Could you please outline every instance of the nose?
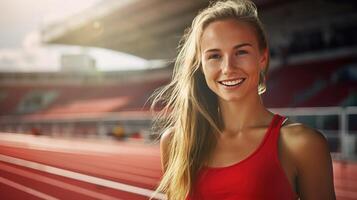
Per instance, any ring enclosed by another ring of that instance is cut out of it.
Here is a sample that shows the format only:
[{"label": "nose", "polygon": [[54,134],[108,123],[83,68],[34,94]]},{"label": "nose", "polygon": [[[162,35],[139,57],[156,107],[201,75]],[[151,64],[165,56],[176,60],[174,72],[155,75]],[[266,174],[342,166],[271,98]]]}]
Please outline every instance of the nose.
[{"label": "nose", "polygon": [[235,64],[236,66],[236,64],[233,59],[232,56],[228,55],[225,55],[222,64],[222,72],[225,76],[226,75],[234,71],[236,67]]}]

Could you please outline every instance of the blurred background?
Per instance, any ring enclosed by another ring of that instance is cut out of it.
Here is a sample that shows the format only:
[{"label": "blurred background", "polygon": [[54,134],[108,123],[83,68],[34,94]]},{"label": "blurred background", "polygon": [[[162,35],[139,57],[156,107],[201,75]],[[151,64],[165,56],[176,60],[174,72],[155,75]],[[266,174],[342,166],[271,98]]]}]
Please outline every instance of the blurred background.
[{"label": "blurred background", "polygon": [[[149,199],[161,175],[158,145],[151,128],[152,118],[147,100],[155,89],[169,82],[171,77],[179,40],[198,12],[210,3],[206,0],[53,0],[1,0],[0,7],[2,15],[0,22],[0,196],[11,199]],[[265,105],[273,111],[288,116],[291,120],[304,123],[321,131],[328,140],[334,163],[335,187],[338,200],[357,199],[357,2],[352,0],[254,0],[258,7],[260,16],[269,35],[271,56],[271,63],[267,79],[267,90],[263,97]]]}]

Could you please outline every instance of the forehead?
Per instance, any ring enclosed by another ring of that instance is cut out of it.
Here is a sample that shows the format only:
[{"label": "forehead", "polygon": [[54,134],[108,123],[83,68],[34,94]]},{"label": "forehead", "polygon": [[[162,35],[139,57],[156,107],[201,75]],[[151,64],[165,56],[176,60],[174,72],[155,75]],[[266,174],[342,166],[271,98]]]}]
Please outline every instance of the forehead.
[{"label": "forehead", "polygon": [[233,48],[235,45],[243,43],[250,43],[254,48],[258,48],[256,34],[253,27],[248,22],[244,22],[233,19],[226,19],[224,20],[214,21],[207,26],[204,30],[201,39],[201,43],[200,43],[202,51],[213,48],[215,49],[228,48]]}]

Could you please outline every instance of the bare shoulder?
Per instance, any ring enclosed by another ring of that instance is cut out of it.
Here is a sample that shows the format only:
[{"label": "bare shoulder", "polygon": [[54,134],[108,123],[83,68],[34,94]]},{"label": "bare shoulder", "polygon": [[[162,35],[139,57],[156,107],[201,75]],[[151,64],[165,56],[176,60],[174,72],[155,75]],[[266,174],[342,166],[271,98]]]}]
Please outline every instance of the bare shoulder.
[{"label": "bare shoulder", "polygon": [[167,149],[168,146],[171,140],[173,133],[173,128],[169,128],[164,131],[163,132],[160,137],[160,148],[163,149]]},{"label": "bare shoulder", "polygon": [[160,143],[160,150],[161,162],[162,170],[165,171],[166,171],[168,158],[169,154],[169,145],[171,141],[172,137],[174,131],[173,128],[168,128],[161,134]]},{"label": "bare shoulder", "polygon": [[285,147],[287,148],[297,168],[302,167],[306,162],[310,162],[312,158],[315,163],[322,159],[326,159],[327,156],[330,156],[330,152],[327,140],[324,135],[320,132],[303,124],[299,123],[289,123],[281,128],[281,137]]},{"label": "bare shoulder", "polygon": [[288,122],[286,125],[281,128],[281,131],[282,137],[284,141],[291,151],[292,151],[298,154],[297,156],[306,153],[310,150],[314,149],[315,151],[318,150],[325,152],[323,153],[329,152],[327,139],[325,137],[322,133],[317,130],[300,123],[294,123]]},{"label": "bare shoulder", "polygon": [[297,176],[300,199],[319,199],[334,200],[335,198],[333,179],[333,169],[329,146],[327,140],[323,134],[319,131],[299,123],[288,123],[281,128],[281,134],[290,157],[292,159],[297,170]]}]

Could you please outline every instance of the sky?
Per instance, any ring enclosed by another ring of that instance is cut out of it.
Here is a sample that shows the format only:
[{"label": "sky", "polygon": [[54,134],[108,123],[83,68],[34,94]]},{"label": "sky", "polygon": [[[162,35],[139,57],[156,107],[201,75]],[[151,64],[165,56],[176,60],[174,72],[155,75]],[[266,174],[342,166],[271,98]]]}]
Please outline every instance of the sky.
[{"label": "sky", "polygon": [[118,52],[97,48],[89,48],[83,49],[82,47],[61,45],[45,44],[41,44],[41,28],[55,22],[59,21],[93,6],[100,1],[106,0],[16,0],[0,0],[0,7],[1,16],[0,21],[0,72],[18,71],[22,72],[39,71],[58,71],[60,68],[60,56],[63,54],[76,54],[85,51],[96,60],[97,68],[102,71],[115,70],[142,69],[148,67],[148,61],[137,57]]}]

